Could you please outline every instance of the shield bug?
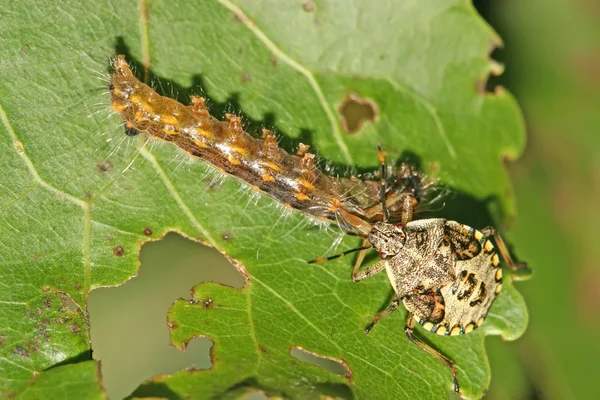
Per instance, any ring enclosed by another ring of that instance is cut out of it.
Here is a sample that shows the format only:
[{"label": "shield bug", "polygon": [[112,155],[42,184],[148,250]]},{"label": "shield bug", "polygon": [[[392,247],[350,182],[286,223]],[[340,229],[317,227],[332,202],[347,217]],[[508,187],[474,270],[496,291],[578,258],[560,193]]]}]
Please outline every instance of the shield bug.
[{"label": "shield bug", "polygon": [[[364,237],[363,246],[329,257],[308,261],[312,263],[330,260],[355,251],[361,251],[352,271],[352,280],[358,282],[385,270],[395,292],[392,303],[386,309],[375,316],[373,320],[364,330],[368,334],[378,321],[392,313],[402,301],[408,312],[404,330],[409,340],[442,362],[450,369],[453,379],[453,386],[456,393],[460,391],[455,364],[452,360],[414,335],[415,322],[421,324],[426,330],[440,335],[451,336],[469,333],[482,324],[494,300],[502,288],[502,272],[498,251],[509,268],[516,269],[524,266],[513,261],[501,237],[490,227],[480,231],[458,222],[439,218],[412,220],[413,210],[417,202],[410,189],[400,200],[402,214],[400,223],[391,225],[385,199],[386,187],[384,155],[378,146],[378,153],[381,166],[380,192],[383,221],[372,224],[368,233],[362,223],[359,235]],[[370,247],[379,252],[381,260],[373,265],[360,270],[366,252]],[[489,241],[490,236],[494,237],[498,249]]]}]

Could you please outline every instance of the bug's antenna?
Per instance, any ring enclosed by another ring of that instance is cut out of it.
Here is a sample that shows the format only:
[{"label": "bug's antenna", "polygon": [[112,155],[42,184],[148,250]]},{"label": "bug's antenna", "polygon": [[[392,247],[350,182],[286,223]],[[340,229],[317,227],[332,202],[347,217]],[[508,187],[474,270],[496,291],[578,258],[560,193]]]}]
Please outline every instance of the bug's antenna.
[{"label": "bug's antenna", "polygon": [[370,249],[372,245],[367,245],[369,246],[363,246],[345,251],[339,254],[333,255],[334,256],[320,258],[308,261],[307,263],[310,264],[320,263],[323,262],[328,261],[339,258],[348,254],[364,250]]},{"label": "bug's antenna", "polygon": [[383,218],[383,222],[388,222],[389,218],[389,212],[386,205],[386,191],[387,170],[385,162],[385,157],[382,150],[380,142],[377,145],[378,152],[378,156],[380,163],[380,194],[382,206]]}]

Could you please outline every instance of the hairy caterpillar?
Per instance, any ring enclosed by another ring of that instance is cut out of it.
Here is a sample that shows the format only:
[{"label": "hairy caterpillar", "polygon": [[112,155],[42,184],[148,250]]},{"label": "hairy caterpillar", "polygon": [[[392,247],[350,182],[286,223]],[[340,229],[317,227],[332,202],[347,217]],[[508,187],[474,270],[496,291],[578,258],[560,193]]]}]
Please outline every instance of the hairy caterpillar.
[{"label": "hairy caterpillar", "polygon": [[[355,229],[366,234],[370,229],[370,222],[381,219],[380,187],[377,181],[362,181],[355,178],[339,178],[326,175],[315,166],[315,155],[308,152],[309,146],[301,144],[296,154],[290,154],[278,147],[277,140],[271,131],[264,129],[262,138],[255,138],[244,131],[239,117],[227,113],[227,121],[221,121],[210,115],[202,97],[191,96],[191,105],[186,106],[173,99],[162,96],[135,77],[123,55],[118,55],[113,62],[114,72],[110,79],[111,108],[123,118],[127,135],[147,134],[153,139],[170,142],[189,155],[207,162],[222,172],[231,175],[286,206],[323,221],[335,222],[348,231]],[[409,191],[421,191],[423,187],[428,185],[410,166],[403,164],[392,176],[386,202],[393,218],[406,207],[402,205],[403,194]],[[411,201],[419,197],[412,195]]]}]

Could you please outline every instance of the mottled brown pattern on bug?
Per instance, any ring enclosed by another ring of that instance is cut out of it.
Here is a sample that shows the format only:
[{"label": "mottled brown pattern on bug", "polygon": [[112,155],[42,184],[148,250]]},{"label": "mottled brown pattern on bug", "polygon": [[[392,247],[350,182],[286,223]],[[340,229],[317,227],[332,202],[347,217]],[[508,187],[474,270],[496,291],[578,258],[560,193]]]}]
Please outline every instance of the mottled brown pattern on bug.
[{"label": "mottled brown pattern on bug", "polygon": [[452,335],[469,332],[479,326],[485,317],[490,306],[501,288],[501,272],[493,246],[480,232],[460,223],[443,219],[424,219],[409,222],[399,234],[390,231],[394,225],[383,223],[375,224],[369,238],[370,243],[378,250],[389,256],[383,261],[390,280],[397,295],[418,322],[434,333]]}]

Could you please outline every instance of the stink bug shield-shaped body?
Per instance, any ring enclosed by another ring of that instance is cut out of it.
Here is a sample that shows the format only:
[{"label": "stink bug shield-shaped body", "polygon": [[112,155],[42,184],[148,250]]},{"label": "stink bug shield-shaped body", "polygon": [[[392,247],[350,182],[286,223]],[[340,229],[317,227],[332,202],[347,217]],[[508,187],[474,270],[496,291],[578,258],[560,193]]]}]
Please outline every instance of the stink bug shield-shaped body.
[{"label": "stink bug shield-shaped body", "polygon": [[[368,269],[385,269],[396,294],[416,321],[432,332],[445,335],[454,335],[468,333],[481,324],[496,295],[500,292],[502,275],[498,257],[493,246],[484,234],[465,225],[443,219],[424,219],[408,222],[400,235],[396,235],[396,241],[388,233],[390,224],[378,223],[374,225],[368,239],[372,246],[381,253],[384,259]],[[395,253],[390,257],[389,249],[396,245]]]},{"label": "stink bug shield-shaped body", "polygon": [[[460,391],[454,362],[413,335],[415,321],[431,332],[442,335],[456,335],[468,333],[482,324],[493,301],[502,288],[502,272],[495,249],[487,237],[494,235],[501,255],[511,269],[519,267],[512,260],[500,236],[490,227],[481,232],[463,224],[441,218],[425,219],[411,221],[417,200],[412,192],[408,191],[402,199],[402,222],[396,225],[389,224],[385,200],[385,164],[383,154],[379,147],[382,176],[380,184],[384,221],[369,226],[369,231],[365,232],[363,223],[359,228],[361,236],[365,237],[362,247],[347,251],[339,255],[312,261],[317,262],[329,260],[354,251],[361,251],[352,271],[353,281],[358,282],[385,270],[395,292],[394,299],[388,308],[376,316],[366,328],[368,334],[378,321],[393,312],[401,301],[409,312],[404,330],[409,340],[441,361],[451,369],[455,393]],[[373,248],[380,253],[382,260],[367,268],[360,270],[367,248]]]}]

